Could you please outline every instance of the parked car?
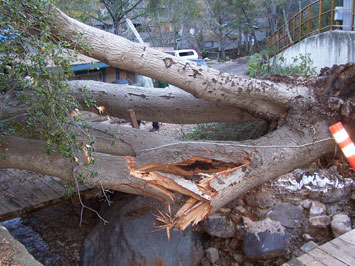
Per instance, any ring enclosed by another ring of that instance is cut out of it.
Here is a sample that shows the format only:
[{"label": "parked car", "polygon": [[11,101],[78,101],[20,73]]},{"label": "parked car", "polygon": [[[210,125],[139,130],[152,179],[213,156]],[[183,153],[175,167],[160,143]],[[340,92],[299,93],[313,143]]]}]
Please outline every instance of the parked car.
[{"label": "parked car", "polygon": [[198,59],[198,55],[196,51],[192,49],[186,49],[182,50],[166,51],[165,53],[178,57],[184,58],[187,59]]},{"label": "parked car", "polygon": [[192,61],[204,66],[207,66],[206,61],[203,59],[189,59],[189,61]]}]

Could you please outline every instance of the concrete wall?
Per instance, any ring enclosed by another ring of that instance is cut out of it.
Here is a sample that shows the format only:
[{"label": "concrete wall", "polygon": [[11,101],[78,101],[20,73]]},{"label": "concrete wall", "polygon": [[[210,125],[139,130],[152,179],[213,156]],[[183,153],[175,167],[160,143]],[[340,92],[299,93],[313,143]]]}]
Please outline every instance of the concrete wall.
[{"label": "concrete wall", "polygon": [[[285,66],[293,63],[292,57],[293,58],[301,54],[306,55],[308,52],[318,73],[322,67],[330,67],[335,64],[344,64],[350,62],[355,62],[355,32],[337,30],[335,31],[331,31],[319,34],[309,37],[290,47],[276,56],[276,61],[281,55],[286,59]],[[273,57],[270,61],[273,62]]]}]

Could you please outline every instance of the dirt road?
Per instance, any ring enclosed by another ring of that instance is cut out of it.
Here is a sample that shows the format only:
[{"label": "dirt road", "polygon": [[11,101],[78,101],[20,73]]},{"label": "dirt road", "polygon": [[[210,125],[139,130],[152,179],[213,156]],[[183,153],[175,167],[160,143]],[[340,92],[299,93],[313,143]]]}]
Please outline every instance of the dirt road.
[{"label": "dirt road", "polygon": [[242,76],[246,76],[246,68],[248,64],[248,61],[249,60],[240,58],[241,59],[238,59],[219,64],[211,65],[211,69],[212,68],[235,75]]}]

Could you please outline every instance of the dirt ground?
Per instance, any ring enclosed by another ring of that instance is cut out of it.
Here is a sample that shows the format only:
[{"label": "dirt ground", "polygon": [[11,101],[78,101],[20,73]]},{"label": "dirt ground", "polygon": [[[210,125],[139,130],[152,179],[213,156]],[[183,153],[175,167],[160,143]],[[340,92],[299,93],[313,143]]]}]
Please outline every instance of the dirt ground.
[{"label": "dirt ground", "polygon": [[221,72],[231,73],[230,74],[241,76],[246,76],[246,68],[248,64],[248,60],[243,58],[239,58],[239,59],[232,60],[221,64],[211,65],[211,69],[212,68],[222,71]]}]

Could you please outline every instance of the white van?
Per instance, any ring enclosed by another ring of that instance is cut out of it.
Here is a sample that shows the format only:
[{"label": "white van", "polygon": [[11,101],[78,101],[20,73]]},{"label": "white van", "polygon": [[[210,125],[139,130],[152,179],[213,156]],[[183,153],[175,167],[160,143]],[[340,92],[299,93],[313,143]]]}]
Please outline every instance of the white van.
[{"label": "white van", "polygon": [[186,49],[182,50],[166,51],[165,53],[178,57],[184,58],[187,59],[198,59],[198,55],[196,51],[192,49]]}]

